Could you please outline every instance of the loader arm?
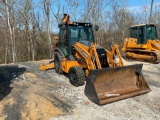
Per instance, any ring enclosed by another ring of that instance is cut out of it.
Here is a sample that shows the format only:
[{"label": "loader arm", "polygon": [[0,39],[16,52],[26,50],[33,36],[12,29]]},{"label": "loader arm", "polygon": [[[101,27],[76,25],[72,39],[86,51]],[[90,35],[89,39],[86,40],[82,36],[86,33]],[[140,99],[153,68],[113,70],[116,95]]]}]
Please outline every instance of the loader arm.
[{"label": "loader arm", "polygon": [[82,44],[77,42],[74,46],[74,50],[75,49],[77,53],[76,54],[76,58],[81,58],[81,56],[82,56],[88,66],[87,65],[88,69],[88,70],[99,69],[103,68],[101,66],[101,64],[96,50],[96,46],[95,44],[91,44],[91,45],[92,46],[88,47]]},{"label": "loader arm", "polygon": [[[74,47],[78,53],[77,52],[76,57],[81,58],[82,55],[84,60],[85,58],[85,61],[88,65],[88,70],[99,69],[103,68],[102,67],[97,53],[96,48],[96,44],[92,44],[90,45],[92,46],[88,47],[82,44],[77,42],[74,46]],[[105,49],[108,57],[109,57],[108,60],[107,60],[110,65],[110,67],[123,66],[124,66],[124,64],[120,53],[118,47],[119,46],[114,44],[112,47],[112,49],[110,53],[109,51]],[[78,55],[80,54],[81,56]]]},{"label": "loader arm", "polygon": [[[89,49],[90,51],[90,57],[95,57],[96,62],[97,66],[97,69],[101,69],[102,68],[100,63],[96,49],[96,45],[94,44],[93,43]],[[94,61],[89,61],[92,62]]]},{"label": "loader arm", "polygon": [[107,50],[106,49],[107,55],[109,58],[109,63],[111,67],[122,66],[124,66],[124,64],[120,53],[118,47],[119,46],[114,44],[111,49],[111,52],[110,52]]}]

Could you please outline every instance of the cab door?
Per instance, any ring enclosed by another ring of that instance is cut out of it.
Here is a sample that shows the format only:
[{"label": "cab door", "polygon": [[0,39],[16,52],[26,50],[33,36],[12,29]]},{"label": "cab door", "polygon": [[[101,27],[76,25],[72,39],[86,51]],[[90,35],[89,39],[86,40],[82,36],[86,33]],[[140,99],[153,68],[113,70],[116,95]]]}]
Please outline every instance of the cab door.
[{"label": "cab door", "polygon": [[59,38],[59,47],[62,51],[65,57],[66,56],[68,55],[68,40],[67,33],[67,29],[60,29]]}]

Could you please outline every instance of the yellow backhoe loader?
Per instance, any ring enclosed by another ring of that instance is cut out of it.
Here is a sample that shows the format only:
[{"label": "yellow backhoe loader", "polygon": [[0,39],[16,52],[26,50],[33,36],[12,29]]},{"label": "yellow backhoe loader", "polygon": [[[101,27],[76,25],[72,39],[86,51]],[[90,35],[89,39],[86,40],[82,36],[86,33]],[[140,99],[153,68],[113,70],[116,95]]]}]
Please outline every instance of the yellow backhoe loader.
[{"label": "yellow backhoe loader", "polygon": [[[146,93],[150,91],[150,89],[143,76],[141,72],[142,68],[142,64],[137,65],[125,66],[124,65],[117,45],[111,45],[112,50],[110,52],[102,47],[95,44],[94,37],[92,29],[92,23],[69,22],[69,15],[65,14],[61,24],[59,24],[60,31],[56,49],[54,51],[54,61],[50,64],[40,66],[40,70],[46,70],[54,66],[56,72],[59,74],[67,73],[69,80],[72,85],[77,86],[83,85],[86,80],[85,95],[93,102],[99,105],[103,105],[104,104],[109,103],[134,96]],[[94,26],[94,30],[98,30],[98,26]]]},{"label": "yellow backhoe loader", "polygon": [[141,25],[136,25],[132,26],[129,28],[130,32],[130,37],[124,39],[124,44],[122,50],[124,50],[126,54],[126,57],[132,59],[154,63],[159,63],[160,61],[160,40],[158,40],[157,28],[156,25],[152,24],[139,24]]}]

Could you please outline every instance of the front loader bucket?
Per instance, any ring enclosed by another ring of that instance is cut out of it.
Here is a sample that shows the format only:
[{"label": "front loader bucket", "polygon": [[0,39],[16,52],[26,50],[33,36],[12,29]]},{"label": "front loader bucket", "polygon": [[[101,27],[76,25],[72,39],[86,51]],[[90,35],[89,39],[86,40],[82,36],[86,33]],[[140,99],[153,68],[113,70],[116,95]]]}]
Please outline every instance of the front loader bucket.
[{"label": "front loader bucket", "polygon": [[150,91],[150,89],[143,76],[141,72],[143,64],[137,64],[137,65],[123,66],[124,67],[109,68],[93,70],[90,71],[88,77],[86,81],[85,92],[86,96],[93,102],[97,104],[101,105],[117,101],[123,99],[146,93]]}]

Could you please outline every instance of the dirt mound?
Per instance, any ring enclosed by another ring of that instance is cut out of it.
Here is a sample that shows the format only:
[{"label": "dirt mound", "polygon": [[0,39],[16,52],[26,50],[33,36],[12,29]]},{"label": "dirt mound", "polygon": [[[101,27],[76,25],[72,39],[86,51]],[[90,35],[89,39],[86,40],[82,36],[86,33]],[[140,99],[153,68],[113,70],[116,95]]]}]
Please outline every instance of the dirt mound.
[{"label": "dirt mound", "polygon": [[53,84],[49,84],[38,78],[35,74],[27,72],[25,72],[25,73],[17,78],[15,76],[15,78],[10,85],[10,86],[12,89],[9,94],[10,95],[6,96],[0,104],[0,119],[21,119],[25,120],[34,119],[42,119],[46,120],[54,116],[56,116],[64,114],[69,114],[70,112],[69,108],[70,110],[72,107],[66,102],[68,102],[65,98],[61,97],[58,98],[58,95],[51,93],[50,94],[50,91],[45,90],[50,87],[54,88],[55,85]]}]

